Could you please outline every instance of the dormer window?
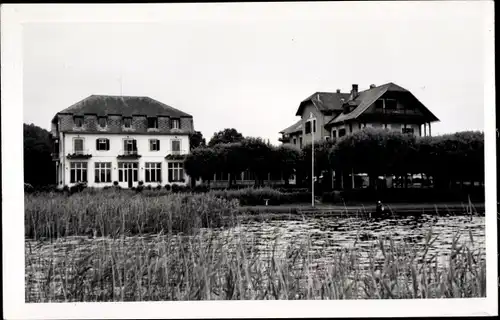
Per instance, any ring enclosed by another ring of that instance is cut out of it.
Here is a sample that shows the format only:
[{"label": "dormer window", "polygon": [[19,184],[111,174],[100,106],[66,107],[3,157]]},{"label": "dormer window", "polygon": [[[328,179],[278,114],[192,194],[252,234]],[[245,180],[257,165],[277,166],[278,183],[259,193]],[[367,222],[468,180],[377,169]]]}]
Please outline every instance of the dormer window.
[{"label": "dormer window", "polygon": [[171,122],[171,128],[174,129],[180,129],[180,119],[172,119]]},{"label": "dormer window", "polygon": [[132,120],[133,119],[129,117],[125,117],[124,119],[123,117],[123,124],[125,128],[130,128],[131,126]]},{"label": "dormer window", "polygon": [[99,117],[98,120],[99,125],[101,128],[105,128],[106,127],[107,121],[106,117]]},{"label": "dormer window", "polygon": [[82,127],[83,125],[83,117],[81,116],[75,116],[74,118],[74,122],[76,127]]},{"label": "dormer window", "polygon": [[158,127],[158,121],[157,117],[150,117],[147,119],[148,123],[148,129],[157,129]]}]

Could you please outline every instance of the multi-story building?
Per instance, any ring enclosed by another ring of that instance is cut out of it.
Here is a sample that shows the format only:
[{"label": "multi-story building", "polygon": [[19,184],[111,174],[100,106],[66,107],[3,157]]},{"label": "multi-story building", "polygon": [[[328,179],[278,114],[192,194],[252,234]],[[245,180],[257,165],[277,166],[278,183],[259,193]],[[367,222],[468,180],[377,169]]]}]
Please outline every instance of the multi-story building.
[{"label": "multi-story building", "polygon": [[334,92],[316,92],[300,103],[296,115],[302,117],[297,123],[281,131],[282,136],[279,141],[290,145],[300,147],[311,142],[313,134],[315,141],[332,138],[336,138],[353,133],[366,127],[376,127],[399,131],[418,136],[431,136],[431,123],[440,120],[428,109],[409,91],[393,83],[388,83],[380,86],[371,85],[369,89],[362,91],[358,91],[358,85],[353,83],[351,93],[343,93],[338,90]]},{"label": "multi-story building", "polygon": [[51,132],[55,148],[52,159],[56,162],[56,179],[58,187],[71,186],[79,182],[86,182],[88,186],[98,187],[111,186],[116,181],[122,188],[130,188],[138,185],[141,180],[145,185],[186,184],[189,180],[183,169],[183,160],[190,150],[189,135],[193,130],[193,116],[148,97],[96,95],[92,95],[57,113],[52,120]]}]

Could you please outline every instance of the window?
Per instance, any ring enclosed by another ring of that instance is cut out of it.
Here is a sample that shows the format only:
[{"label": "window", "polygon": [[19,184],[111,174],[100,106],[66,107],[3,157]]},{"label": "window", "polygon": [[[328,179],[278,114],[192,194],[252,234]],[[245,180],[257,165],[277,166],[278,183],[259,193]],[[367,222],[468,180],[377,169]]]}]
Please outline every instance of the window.
[{"label": "window", "polygon": [[381,110],[379,111],[383,110],[384,106],[384,101],[381,99],[377,100],[376,99],[375,105],[375,109],[377,110]]},{"label": "window", "polygon": [[138,180],[138,163],[136,162],[119,162],[118,164],[119,182],[128,182],[130,178],[132,181],[137,182]]},{"label": "window", "polygon": [[385,99],[385,109],[388,110],[396,110],[397,107],[397,103],[395,99]]},{"label": "window", "polygon": [[87,182],[87,163],[85,162],[71,162],[70,165],[70,182],[72,183],[83,182]]},{"label": "window", "polygon": [[329,136],[325,136],[325,140],[328,141],[330,140],[330,137]]},{"label": "window", "polygon": [[414,134],[414,128],[402,128],[402,133],[405,134]]},{"label": "window", "polygon": [[155,117],[150,117],[147,119],[148,123],[148,129],[157,129],[158,127],[158,119]]},{"label": "window", "polygon": [[150,139],[149,141],[150,147],[150,151],[159,151],[160,149],[160,140],[156,139]]},{"label": "window", "polygon": [[300,148],[302,148],[302,144],[303,140],[301,136],[299,139],[299,144]]},{"label": "window", "polygon": [[349,124],[349,130],[351,134],[353,131],[352,123]]},{"label": "window", "polygon": [[74,118],[74,122],[76,127],[82,127],[83,125],[83,117],[79,116],[75,117]]},{"label": "window", "polygon": [[297,143],[297,139],[295,138],[293,138],[293,144],[296,145]]},{"label": "window", "polygon": [[136,140],[132,139],[125,139],[124,142],[124,154],[137,154],[137,147]]},{"label": "window", "polygon": [[172,119],[171,122],[171,128],[174,129],[180,129],[180,119]]},{"label": "window", "polygon": [[107,120],[106,117],[99,117],[98,120],[99,126],[102,128],[106,127]]},{"label": "window", "polygon": [[183,163],[179,162],[169,162],[168,165],[168,171],[169,181],[172,182],[180,181],[184,181]]},{"label": "window", "polygon": [[307,134],[311,133],[311,123],[312,122],[308,121],[306,122],[305,123],[305,134]]},{"label": "window", "polygon": [[110,149],[109,144],[109,140],[105,138],[98,138],[100,139],[96,139],[96,150],[101,151],[107,151]]},{"label": "window", "polygon": [[337,136],[337,131],[336,130],[332,130],[332,138],[336,138]]},{"label": "window", "polygon": [[95,165],[95,182],[98,183],[107,183],[111,182],[111,162],[96,162]]},{"label": "window", "polygon": [[146,163],[145,164],[145,181],[148,182],[161,182],[161,163],[154,163],[148,162]]},{"label": "window", "polygon": [[346,129],[339,129],[339,137],[342,137],[346,135]]},{"label": "window", "polygon": [[171,148],[172,154],[180,154],[180,140],[172,140],[171,143]]},{"label": "window", "polygon": [[74,146],[73,144],[74,153],[77,154],[83,154],[83,150],[84,142],[83,138],[76,138],[73,140]]},{"label": "window", "polygon": [[313,132],[316,132],[316,120],[312,120],[312,123],[313,127],[312,128]]},{"label": "window", "polygon": [[129,128],[131,127],[132,119],[130,117],[126,117],[124,118],[123,119],[124,123],[123,123],[125,128]]}]

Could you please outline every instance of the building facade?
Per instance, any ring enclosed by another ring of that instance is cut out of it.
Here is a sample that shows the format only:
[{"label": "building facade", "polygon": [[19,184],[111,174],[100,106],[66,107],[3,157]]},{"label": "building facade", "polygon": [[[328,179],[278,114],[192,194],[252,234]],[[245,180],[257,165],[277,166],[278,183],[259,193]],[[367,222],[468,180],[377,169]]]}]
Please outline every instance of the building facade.
[{"label": "building facade", "polygon": [[417,136],[431,136],[431,124],[440,120],[409,91],[393,83],[388,83],[380,86],[372,85],[364,91],[358,91],[358,84],[353,84],[350,93],[342,93],[339,89],[335,92],[317,92],[310,96],[300,103],[296,116],[302,117],[298,122],[280,132],[281,136],[280,141],[285,144],[301,148],[306,144],[310,144],[313,136],[315,141],[337,138],[353,133],[367,127],[383,128]]},{"label": "building facade", "polygon": [[147,97],[93,95],[57,113],[52,120],[51,134],[54,141],[53,159],[56,163],[56,179],[59,188],[66,186],[72,186],[80,182],[86,182],[88,186],[97,187],[111,186],[116,183],[124,188],[137,187],[141,180],[145,186],[149,185],[153,186],[171,184],[187,184],[189,178],[184,171],[184,158],[190,151],[189,134],[193,132],[193,116]]}]

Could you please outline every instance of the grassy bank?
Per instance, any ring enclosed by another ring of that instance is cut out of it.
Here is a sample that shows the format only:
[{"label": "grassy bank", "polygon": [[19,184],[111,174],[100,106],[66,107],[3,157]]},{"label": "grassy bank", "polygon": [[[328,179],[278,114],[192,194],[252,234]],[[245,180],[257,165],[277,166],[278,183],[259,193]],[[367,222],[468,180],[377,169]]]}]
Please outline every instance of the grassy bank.
[{"label": "grassy bank", "polygon": [[380,299],[485,297],[486,287],[485,263],[480,252],[458,245],[458,238],[454,239],[447,256],[427,256],[427,251],[434,241],[429,234],[425,247],[417,249],[412,244],[396,243],[391,239],[380,240],[377,246],[366,252],[360,250],[354,242],[352,248],[339,250],[324,263],[321,250],[314,250],[308,240],[288,243],[284,249],[278,251],[278,240],[269,242],[268,250],[257,249],[245,235],[205,233],[190,237],[166,234],[148,237],[91,240],[87,239],[61,240],[52,244],[28,243],[26,247],[26,301],[33,302],[194,300],[263,299]]}]

